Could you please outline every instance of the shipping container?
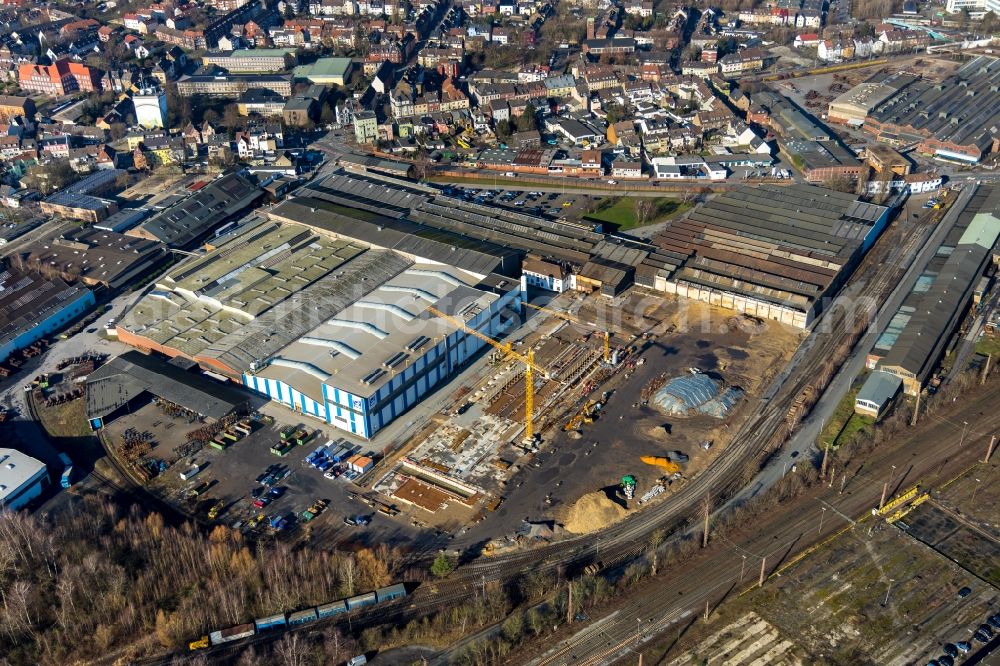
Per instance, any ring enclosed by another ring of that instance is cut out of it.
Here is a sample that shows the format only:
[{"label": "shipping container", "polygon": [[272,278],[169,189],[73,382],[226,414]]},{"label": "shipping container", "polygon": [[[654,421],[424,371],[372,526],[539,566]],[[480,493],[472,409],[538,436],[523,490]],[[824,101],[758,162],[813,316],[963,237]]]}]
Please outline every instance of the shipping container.
[{"label": "shipping container", "polygon": [[341,446],[334,451],[330,456],[334,462],[339,462],[347,456],[350,449],[346,447]]},{"label": "shipping container", "polygon": [[201,471],[200,467],[198,465],[194,465],[179,474],[180,478],[185,481],[192,479],[195,476]]},{"label": "shipping container", "polygon": [[257,619],[255,623],[257,631],[263,631],[275,628],[286,626],[286,619],[284,614],[279,614],[271,616]]},{"label": "shipping container", "polygon": [[347,608],[351,610],[375,604],[377,600],[375,592],[371,592],[353,597],[346,600]]},{"label": "shipping container", "polygon": [[288,623],[290,626],[294,626],[314,621],[318,618],[317,610],[314,608],[305,610],[289,614],[288,619]]},{"label": "shipping container", "polygon": [[330,617],[347,612],[347,607],[345,602],[342,600],[322,605],[317,608],[318,617],[322,619]]},{"label": "shipping container", "polygon": [[244,624],[213,632],[209,635],[212,645],[218,645],[250,637],[256,633],[254,624]]},{"label": "shipping container", "polygon": [[352,469],[360,473],[364,473],[370,470],[374,465],[372,458],[365,456],[356,456],[351,464]]},{"label": "shipping container", "polygon": [[395,585],[387,586],[376,591],[377,601],[380,603],[403,597],[407,594],[406,589],[404,584],[400,583]]}]

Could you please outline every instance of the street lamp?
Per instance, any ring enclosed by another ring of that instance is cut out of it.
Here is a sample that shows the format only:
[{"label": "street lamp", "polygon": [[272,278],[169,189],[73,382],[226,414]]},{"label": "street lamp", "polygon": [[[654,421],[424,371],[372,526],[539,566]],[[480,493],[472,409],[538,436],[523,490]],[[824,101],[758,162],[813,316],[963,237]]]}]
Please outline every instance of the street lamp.
[{"label": "street lamp", "polygon": [[895,583],[894,579],[889,578],[889,583],[887,589],[886,596],[884,601],[882,604],[883,607],[887,606],[889,595],[891,590],[891,586],[894,581]]},{"label": "street lamp", "polygon": [[821,519],[819,524],[818,533],[819,535],[822,531],[822,529],[823,521],[825,517],[825,513],[827,509],[826,507],[822,507]]},{"label": "street lamp", "polygon": [[640,642],[641,626],[641,618],[636,617],[637,622],[636,645],[637,645],[637,647]]},{"label": "street lamp", "polygon": [[976,485],[974,488],[973,495],[972,493],[971,503],[974,503],[976,495],[980,486],[981,481],[978,477],[974,480],[976,481]]},{"label": "street lamp", "polygon": [[964,439],[966,434],[968,423],[967,421],[963,421],[963,426],[962,437],[961,435],[959,446],[962,447],[964,443]]}]

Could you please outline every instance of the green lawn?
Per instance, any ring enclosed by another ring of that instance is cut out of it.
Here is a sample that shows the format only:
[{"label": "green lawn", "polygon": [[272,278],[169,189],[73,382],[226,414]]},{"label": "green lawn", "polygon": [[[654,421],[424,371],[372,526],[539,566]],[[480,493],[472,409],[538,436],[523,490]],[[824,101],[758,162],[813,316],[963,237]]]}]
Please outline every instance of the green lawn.
[{"label": "green lawn", "polygon": [[[587,215],[586,219],[602,222],[616,226],[618,231],[623,231],[649,224],[661,222],[671,217],[679,215],[690,208],[691,204],[668,198],[646,198],[610,197],[602,201],[595,212]],[[636,204],[641,201],[650,204],[651,208],[645,221],[640,221],[637,215]]]},{"label": "green lawn", "polygon": [[994,337],[994,338],[983,336],[977,342],[975,350],[978,354],[984,355],[992,354],[995,360],[1000,360],[1000,337]]},{"label": "green lawn", "polygon": [[826,422],[817,442],[820,449],[824,448],[828,445],[835,448],[850,440],[859,432],[870,426],[875,422],[872,418],[854,413],[854,405],[855,399],[862,383],[861,379],[865,377],[867,372],[859,376],[851,390],[842,398],[830,419]]}]

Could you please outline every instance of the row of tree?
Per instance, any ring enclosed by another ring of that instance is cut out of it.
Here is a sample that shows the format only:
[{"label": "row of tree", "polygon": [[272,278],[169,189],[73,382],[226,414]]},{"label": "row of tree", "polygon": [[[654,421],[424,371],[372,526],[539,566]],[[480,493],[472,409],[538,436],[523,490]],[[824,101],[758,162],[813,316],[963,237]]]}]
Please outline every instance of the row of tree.
[{"label": "row of tree", "polygon": [[107,500],[88,498],[59,515],[46,519],[23,513],[0,513],[0,652],[11,665],[61,664],[95,658],[113,652],[134,657],[176,648],[206,632],[246,622],[261,616],[305,608],[388,585],[399,562],[398,553],[384,545],[351,553],[292,546],[281,542],[261,545],[245,542],[240,533],[221,526],[204,536],[191,522],[178,527],[166,526],[160,514],[143,514],[135,504],[130,512]]}]

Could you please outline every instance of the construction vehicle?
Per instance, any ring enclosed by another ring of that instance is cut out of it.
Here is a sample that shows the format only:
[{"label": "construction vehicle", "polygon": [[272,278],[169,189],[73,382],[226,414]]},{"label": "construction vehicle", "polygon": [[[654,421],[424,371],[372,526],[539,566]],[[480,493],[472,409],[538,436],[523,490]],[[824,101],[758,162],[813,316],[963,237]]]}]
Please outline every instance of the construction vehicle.
[{"label": "construction vehicle", "polygon": [[216,519],[225,506],[224,500],[220,500],[211,506],[208,512],[208,518],[212,520]]},{"label": "construction vehicle", "polygon": [[644,463],[649,465],[658,467],[663,470],[665,475],[672,475],[680,472],[680,466],[676,463],[665,457],[649,456],[641,456],[640,460]]},{"label": "construction vehicle", "polygon": [[265,520],[266,516],[264,513],[259,513],[248,521],[247,526],[248,528],[253,529],[255,528]]},{"label": "construction vehicle", "polygon": [[626,499],[630,500],[634,498],[636,485],[636,480],[634,476],[630,475],[626,475],[622,477],[620,485],[624,493]]},{"label": "construction vehicle", "polygon": [[534,395],[534,372],[538,371],[546,379],[551,379],[553,375],[547,370],[534,362],[534,351],[529,349],[526,355],[514,351],[510,342],[501,343],[473,328],[468,326],[464,322],[437,309],[432,306],[426,308],[429,313],[450,323],[457,328],[483,341],[500,351],[524,364],[525,396],[525,426],[524,439],[527,444],[534,441],[533,405]]},{"label": "construction vehicle", "polygon": [[[547,313],[570,322],[595,328],[597,324],[585,322],[574,316],[569,314],[553,310],[524,301],[521,301],[523,305],[539,311]],[[603,334],[603,359],[605,363],[610,362],[610,333],[606,330]]]},{"label": "construction vehicle", "polygon": [[327,500],[317,499],[311,507],[301,513],[302,523],[310,521],[322,513],[328,504]]}]

